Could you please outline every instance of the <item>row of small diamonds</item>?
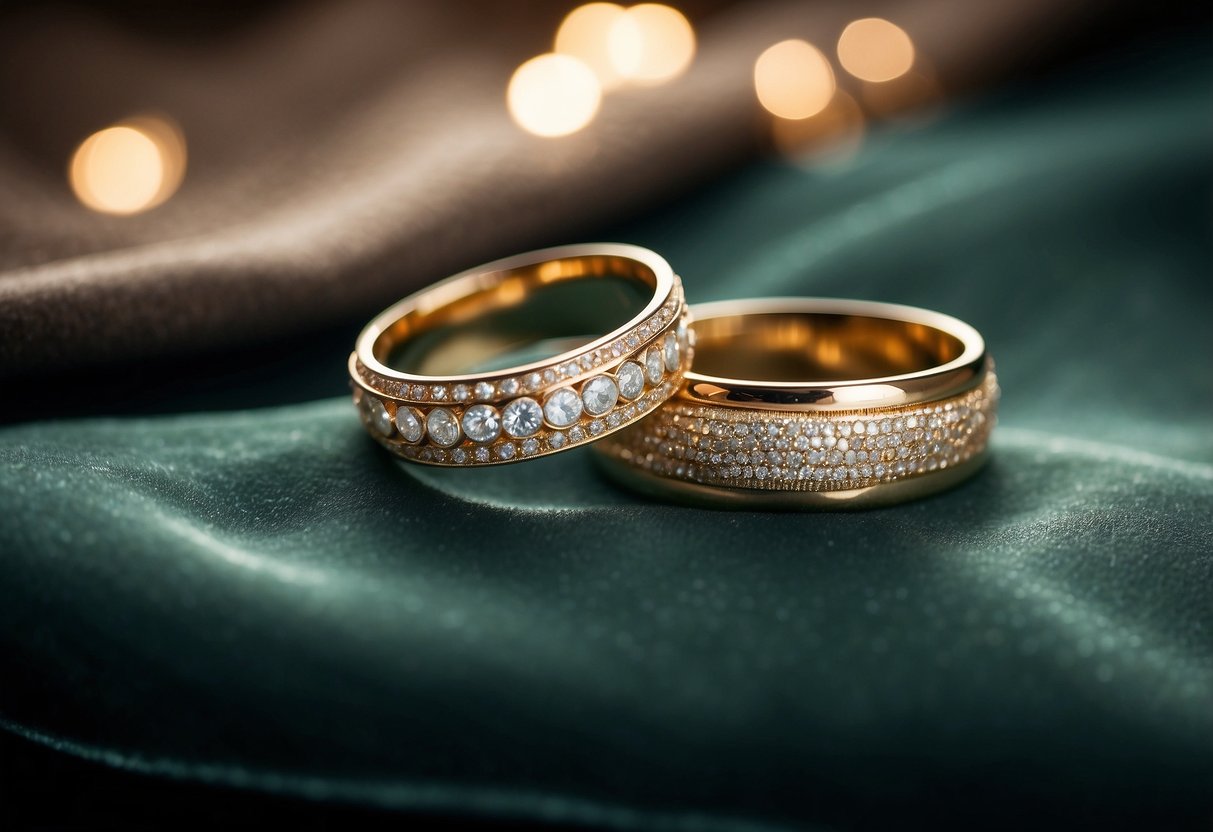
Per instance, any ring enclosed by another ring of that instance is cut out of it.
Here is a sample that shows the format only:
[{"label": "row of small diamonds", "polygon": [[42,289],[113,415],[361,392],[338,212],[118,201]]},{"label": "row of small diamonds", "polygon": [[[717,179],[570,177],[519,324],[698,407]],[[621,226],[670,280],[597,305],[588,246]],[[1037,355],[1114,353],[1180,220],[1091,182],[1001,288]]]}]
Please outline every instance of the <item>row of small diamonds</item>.
[{"label": "row of small diamonds", "polygon": [[483,402],[462,408],[436,406],[424,411],[405,403],[396,403],[356,387],[354,397],[370,433],[404,457],[452,465],[498,462],[555,450],[628,424],[671,395],[690,356],[686,326],[681,321],[676,329],[666,333],[662,341],[627,358],[611,372],[594,375],[576,387],[564,385],[548,392],[541,402],[531,397],[517,397],[500,408]]},{"label": "row of small diamonds", "polygon": [[859,488],[938,470],[964,462],[984,448],[995,419],[998,394],[997,383],[992,371],[981,387],[947,402],[882,414],[878,412],[804,418],[786,415],[757,415],[752,411],[669,404],[650,420],[608,441],[603,450],[659,475],[708,484],[758,489],[827,491]]},{"label": "row of small diamonds", "polygon": [[487,402],[515,396],[521,393],[535,394],[559,382],[573,380],[638,349],[657,337],[678,313],[682,305],[681,283],[676,282],[671,298],[647,320],[610,343],[571,360],[523,375],[493,382],[483,381],[472,385],[457,383],[412,384],[378,375],[357,361],[357,370],[363,381],[376,390],[391,398],[413,402]]}]

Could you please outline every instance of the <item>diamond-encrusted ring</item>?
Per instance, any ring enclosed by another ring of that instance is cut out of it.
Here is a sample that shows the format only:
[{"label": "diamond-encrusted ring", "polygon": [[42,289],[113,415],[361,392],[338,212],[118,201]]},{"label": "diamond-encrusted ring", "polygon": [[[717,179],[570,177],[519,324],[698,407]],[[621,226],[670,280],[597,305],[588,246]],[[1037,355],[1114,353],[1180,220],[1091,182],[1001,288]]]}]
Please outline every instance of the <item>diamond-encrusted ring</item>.
[{"label": "diamond-encrusted ring", "polygon": [[973,473],[983,462],[999,399],[997,381],[981,335],[969,325],[949,316],[916,308],[863,301],[787,298],[713,303],[693,306],[696,361],[677,393],[646,420],[595,445],[595,459],[615,478],[646,493],[701,505],[749,508],[855,508],[899,502],[945,488]]},{"label": "diamond-encrusted ring", "polygon": [[680,281],[663,258],[646,249],[623,244],[590,244],[547,249],[496,261],[448,278],[402,300],[376,317],[361,333],[348,362],[354,400],[368,433],[391,452],[411,462],[460,467],[509,463],[550,454],[599,439],[641,419],[676,392],[690,363],[689,319]]}]

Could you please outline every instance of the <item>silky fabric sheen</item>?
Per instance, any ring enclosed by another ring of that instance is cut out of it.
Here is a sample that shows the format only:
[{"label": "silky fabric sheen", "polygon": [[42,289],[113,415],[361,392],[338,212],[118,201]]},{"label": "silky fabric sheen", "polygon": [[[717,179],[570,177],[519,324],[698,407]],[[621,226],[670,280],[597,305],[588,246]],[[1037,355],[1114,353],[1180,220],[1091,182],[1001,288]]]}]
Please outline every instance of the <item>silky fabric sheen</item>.
[{"label": "silky fabric sheen", "polygon": [[775,162],[758,164],[611,236],[655,248],[677,266],[691,300],[787,294],[873,298],[934,308],[975,324],[995,356],[1004,393],[989,466],[973,480],[938,497],[879,511],[809,515],[711,512],[646,501],[603,482],[583,452],[487,471],[412,470],[394,462],[363,434],[337,372],[315,382],[334,394],[308,403],[215,413],[38,422],[0,430],[0,715],[7,730],[106,767],[268,793],[417,812],[644,829],[796,828],[952,821],[1190,821],[1206,813],[1213,719],[1211,568],[1213,481],[1209,204],[1211,139],[1207,61],[1188,52],[1074,76],[1047,91],[1033,86],[964,106],[934,121],[879,129],[850,163],[807,171]]}]

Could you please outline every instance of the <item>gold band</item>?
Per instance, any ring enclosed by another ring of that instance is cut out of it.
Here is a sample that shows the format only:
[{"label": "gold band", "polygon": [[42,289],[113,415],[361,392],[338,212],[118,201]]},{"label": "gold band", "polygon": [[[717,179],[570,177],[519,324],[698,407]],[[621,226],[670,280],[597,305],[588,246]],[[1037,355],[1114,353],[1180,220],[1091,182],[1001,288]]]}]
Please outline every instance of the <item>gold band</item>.
[{"label": "gold band", "polygon": [[376,317],[362,332],[348,361],[355,401],[368,433],[394,454],[414,462],[445,466],[500,464],[546,455],[607,435],[637,421],[676,392],[692,357],[687,335],[688,314],[680,282],[664,259],[647,249],[620,244],[593,244],[546,249],[489,263],[440,282],[397,303]]},{"label": "gold band", "polygon": [[701,505],[754,508],[855,508],[886,504],[922,496],[957,483],[982,465],[1000,391],[980,333],[955,318],[916,308],[861,301],[787,298],[706,304],[692,307],[695,366],[675,396],[646,420],[595,446],[596,457],[608,474],[643,492]]}]

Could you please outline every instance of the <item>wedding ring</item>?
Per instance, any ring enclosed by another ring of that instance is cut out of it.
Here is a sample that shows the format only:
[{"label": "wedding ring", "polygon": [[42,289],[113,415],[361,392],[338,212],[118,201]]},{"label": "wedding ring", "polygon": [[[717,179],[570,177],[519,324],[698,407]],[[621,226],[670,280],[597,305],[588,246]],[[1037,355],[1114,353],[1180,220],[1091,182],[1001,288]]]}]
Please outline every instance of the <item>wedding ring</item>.
[{"label": "wedding ring", "polygon": [[692,357],[687,335],[688,314],[680,281],[665,260],[651,251],[627,244],[590,244],[547,249],[496,261],[448,278],[393,305],[370,322],[362,332],[348,361],[354,400],[368,433],[389,451],[409,461],[440,466],[494,465],[547,455],[604,437],[642,418],[676,392]]},{"label": "wedding ring", "polygon": [[692,306],[695,364],[674,396],[647,419],[595,446],[595,458],[612,477],[645,493],[698,505],[753,508],[855,508],[894,503],[947,488],[975,472],[983,462],[1000,392],[982,337],[969,325],[946,315],[910,307],[861,301],[787,298],[714,303]]}]

